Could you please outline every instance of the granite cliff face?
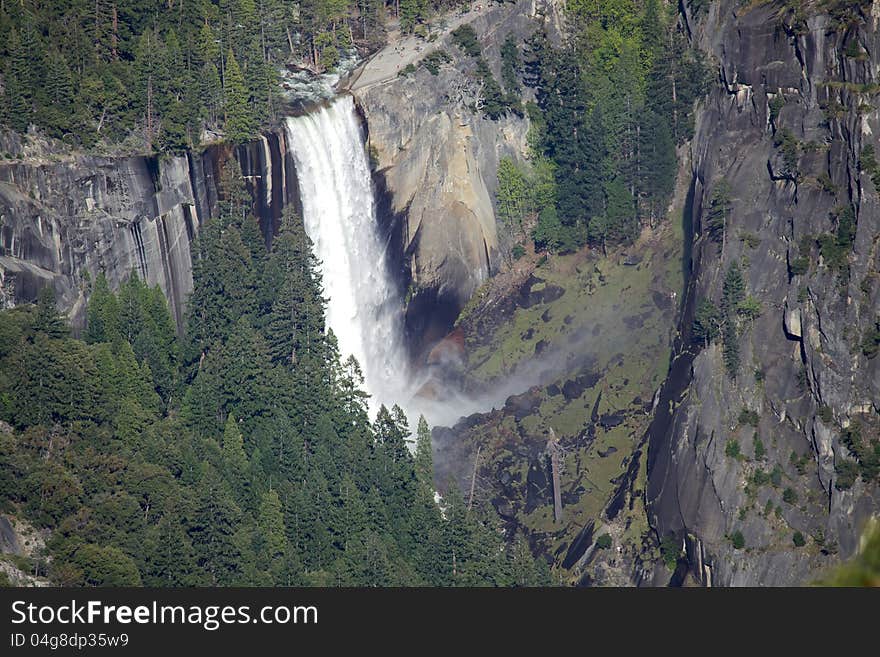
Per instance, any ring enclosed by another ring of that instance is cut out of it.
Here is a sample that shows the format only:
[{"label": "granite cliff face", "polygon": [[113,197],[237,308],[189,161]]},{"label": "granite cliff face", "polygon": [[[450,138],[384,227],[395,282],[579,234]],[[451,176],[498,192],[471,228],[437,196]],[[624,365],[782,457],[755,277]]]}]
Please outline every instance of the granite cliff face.
[{"label": "granite cliff face", "polygon": [[[877,479],[870,471],[870,456],[880,433],[880,359],[867,357],[880,302],[877,249],[880,226],[878,192],[860,158],[880,135],[876,82],[880,58],[880,3],[863,2],[854,10],[828,15],[806,3],[805,13],[789,12],[781,2],[751,3],[713,2],[707,16],[686,16],[687,31],[718,68],[719,81],[701,109],[691,147],[693,246],[692,275],[680,327],[682,335],[650,434],[647,499],[651,521],[661,536],[674,535],[685,548],[692,573],[705,585],[781,585],[813,580],[820,569],[854,553],[863,522],[878,509]],[[720,340],[701,350],[689,340],[696,303],[707,299],[721,306],[725,274],[734,262],[742,268],[746,291],[761,302],[761,315],[753,321],[739,320],[740,367],[735,379],[726,373]],[[730,200],[722,241],[708,237],[709,206],[725,184]],[[861,470],[853,483],[846,473],[848,466]],[[848,211],[855,223],[852,233],[846,228]],[[806,538],[804,547],[797,547],[796,531]]]},{"label": "granite cliff face", "polygon": [[[377,173],[377,184],[389,193],[384,213],[400,259],[401,279],[411,287],[406,320],[416,353],[426,350],[444,336],[476,288],[498,268],[498,239],[492,200],[499,158],[523,156],[528,120],[510,115],[495,122],[468,108],[467,72],[473,65],[450,40],[451,28],[465,21],[473,26],[496,79],[500,79],[500,46],[510,33],[523,38],[535,30],[533,2],[523,2],[496,6],[454,21],[435,43],[417,45],[418,52],[408,52],[405,45],[388,47],[367,64],[368,70],[356,73],[349,85],[369,127],[368,143]],[[445,51],[453,60],[440,68],[436,76],[420,65],[410,75],[397,75],[409,61],[418,64],[425,55],[438,50]]]},{"label": "granite cliff face", "polygon": [[[475,289],[497,268],[498,246],[492,197],[498,160],[503,156],[522,157],[528,120],[517,116],[493,121],[467,107],[466,73],[474,67],[450,41],[451,28],[466,22],[473,24],[495,76],[500,79],[500,46],[507,34],[528,35],[534,28],[535,4],[524,0],[454,17],[440,39],[432,44],[413,38],[409,61],[419,62],[429,51],[443,49],[453,57],[434,77],[422,66],[412,75],[398,77],[397,45],[391,45],[356,71],[341,91],[351,90],[362,114],[374,167],[380,215],[390,245],[389,260],[404,290],[409,287],[407,323],[415,354],[423,352],[444,336]],[[8,135],[0,139],[0,151],[23,157],[0,161],[0,289],[5,306],[35,299],[38,289],[50,283],[75,326],[83,325],[88,277],[104,271],[114,287],[133,270],[166,293],[179,326],[191,286],[190,244],[203,222],[216,212],[218,171],[230,153],[229,147],[216,146],[180,157],[107,157],[62,155],[41,140]],[[299,204],[295,170],[282,130],[276,130],[234,151],[254,198],[255,210],[268,241],[286,203]]]},{"label": "granite cliff face", "polygon": [[[48,145],[32,139],[26,148],[16,136],[4,137],[5,150],[23,154],[22,159],[0,163],[0,295],[4,306],[34,300],[39,289],[52,284],[61,307],[67,310],[74,326],[83,326],[88,277],[103,271],[114,288],[133,270],[151,285],[160,285],[180,326],[187,297],[193,287],[190,245],[202,224],[216,212],[218,170],[231,154],[228,147],[217,146],[178,157],[123,157],[67,156],[54,153]],[[285,203],[298,202],[295,175],[281,130],[234,150],[254,199],[255,210],[268,239]]]}]

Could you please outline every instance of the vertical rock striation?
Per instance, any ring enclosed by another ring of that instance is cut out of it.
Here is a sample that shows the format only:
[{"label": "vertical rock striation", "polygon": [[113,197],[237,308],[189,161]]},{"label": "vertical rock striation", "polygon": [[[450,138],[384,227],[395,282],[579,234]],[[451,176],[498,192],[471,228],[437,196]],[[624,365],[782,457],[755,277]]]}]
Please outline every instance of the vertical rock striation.
[{"label": "vertical rock striation", "polygon": [[[673,533],[685,547],[692,570],[702,583],[716,585],[775,585],[799,583],[816,577],[820,569],[856,551],[860,528],[880,503],[876,477],[864,470],[851,484],[840,473],[880,436],[880,361],[863,350],[864,339],[874,328],[880,304],[880,281],[877,276],[880,215],[877,187],[859,161],[867,146],[878,147],[880,117],[876,104],[880,46],[878,3],[865,2],[847,16],[825,14],[808,2],[806,14],[791,13],[782,2],[749,3],[723,0],[712,3],[707,16],[685,16],[689,34],[717,68],[719,80],[699,113],[692,148],[693,272],[681,324],[682,344],[672,366],[651,431],[647,496],[652,523],[662,537]],[[720,339],[703,350],[689,341],[695,303],[706,298],[721,307],[725,274],[735,262],[742,269],[746,292],[761,301],[761,315],[754,320],[738,319],[739,368],[734,378],[726,372]],[[728,187],[731,209],[725,220],[724,240],[712,241],[707,232],[708,206],[722,183]],[[803,548],[792,543],[795,531],[807,538]],[[851,213],[855,230],[847,232],[847,213]],[[859,425],[861,438],[849,430]]]},{"label": "vertical rock striation", "polygon": [[103,271],[114,288],[133,270],[151,285],[160,285],[180,327],[186,300],[192,288],[190,245],[203,223],[217,212],[219,170],[231,153],[237,158],[255,202],[255,211],[268,242],[279,221],[283,205],[298,202],[294,173],[282,130],[235,149],[215,145],[202,152],[178,156],[149,157],[43,156],[0,164],[0,296],[4,307],[33,300],[41,287],[52,284],[61,307],[67,310],[74,326],[83,326],[88,279]]}]

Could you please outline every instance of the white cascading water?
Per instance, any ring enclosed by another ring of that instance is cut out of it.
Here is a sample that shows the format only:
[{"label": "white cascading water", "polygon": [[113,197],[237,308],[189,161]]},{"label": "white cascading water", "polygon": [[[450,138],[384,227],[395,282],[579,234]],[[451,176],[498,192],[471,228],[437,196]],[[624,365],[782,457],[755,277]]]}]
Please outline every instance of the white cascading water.
[{"label": "white cascading water", "polygon": [[[380,405],[400,404],[405,410],[412,395],[401,333],[400,302],[396,288],[387,271],[384,244],[379,236],[371,176],[359,120],[351,96],[342,96],[329,105],[306,115],[286,120],[287,142],[296,166],[306,231],[313,242],[315,254],[320,261],[325,296],[328,300],[326,321],[337,337],[342,358],[352,353],[363,369],[366,391],[371,395],[370,408],[373,417]],[[410,417],[411,426],[417,418]]]}]

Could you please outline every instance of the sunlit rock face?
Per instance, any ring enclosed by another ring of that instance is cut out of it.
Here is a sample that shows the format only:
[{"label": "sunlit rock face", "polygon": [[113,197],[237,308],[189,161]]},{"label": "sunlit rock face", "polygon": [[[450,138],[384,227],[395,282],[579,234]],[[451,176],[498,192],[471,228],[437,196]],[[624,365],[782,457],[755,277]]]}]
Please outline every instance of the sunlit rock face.
[{"label": "sunlit rock face", "polygon": [[[394,68],[395,53],[390,53],[391,64],[373,63],[374,67],[389,66],[388,71],[369,70],[352,78],[351,89],[368,127],[368,147],[376,169],[379,186],[385,189],[390,200],[379,216],[380,223],[390,225],[401,257],[402,279],[411,284],[406,320],[411,349],[420,361],[450,329],[454,320],[475,289],[497,269],[499,257],[493,198],[499,159],[505,156],[520,158],[526,151],[527,118],[509,115],[495,122],[467,107],[467,90],[462,88],[463,72],[470,65],[446,33],[413,57],[416,63],[432,50],[445,50],[453,59],[434,76],[422,66],[409,76],[399,76]],[[522,40],[536,28],[530,1],[492,7],[467,21],[473,26],[482,45],[482,53],[496,76],[500,80],[500,46],[510,33]]]}]

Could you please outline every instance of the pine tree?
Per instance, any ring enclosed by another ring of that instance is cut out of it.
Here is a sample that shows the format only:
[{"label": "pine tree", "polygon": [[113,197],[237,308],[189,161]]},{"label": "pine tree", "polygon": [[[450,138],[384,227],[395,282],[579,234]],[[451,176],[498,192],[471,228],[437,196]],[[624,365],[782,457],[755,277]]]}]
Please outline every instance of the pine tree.
[{"label": "pine tree", "polygon": [[225,477],[236,499],[240,505],[247,506],[250,500],[250,465],[243,446],[243,438],[234,414],[230,413],[227,419],[223,435],[222,446],[223,463]]},{"label": "pine tree", "polygon": [[257,566],[273,573],[273,583],[278,581],[283,565],[283,560],[289,549],[283,515],[281,502],[277,491],[271,489],[262,495],[257,518],[257,531],[260,536],[261,549],[257,553]]},{"label": "pine tree", "polygon": [[9,56],[4,83],[4,93],[10,127],[19,132],[26,131],[31,121],[33,113],[33,87],[32,70],[28,60],[28,54],[20,39],[18,31],[14,28],[10,30],[7,48]]},{"label": "pine tree", "polygon": [[247,87],[236,59],[234,53],[230,50],[227,56],[224,79],[225,117],[225,129],[227,138],[234,143],[242,143],[252,138],[257,130],[257,123],[250,105]]},{"label": "pine tree", "polygon": [[196,556],[196,561],[213,585],[224,585],[232,583],[237,575],[241,551],[234,540],[234,536],[241,514],[227,486],[213,467],[206,463],[202,467],[202,475],[198,485],[199,497],[196,506],[194,516],[188,530]]},{"label": "pine tree", "polygon": [[499,163],[498,172],[498,189],[496,193],[497,213],[498,219],[511,235],[516,232],[523,233],[523,222],[526,213],[528,200],[527,195],[527,183],[525,175],[510,158],[502,158]]},{"label": "pine tree", "polygon": [[647,198],[648,212],[652,222],[660,217],[663,212],[674,187],[677,165],[674,143],[668,123],[649,109],[643,113],[641,129],[639,133],[640,173],[640,189]]},{"label": "pine tree", "polygon": [[61,338],[69,336],[69,329],[64,318],[58,312],[55,299],[54,291],[49,285],[40,289],[37,299],[36,308],[36,313],[33,323],[33,331],[44,334],[50,338]]},{"label": "pine tree", "polygon": [[151,527],[147,530],[145,543],[146,565],[143,574],[143,583],[147,586],[173,586],[177,587],[196,586],[200,584],[200,578],[194,568],[196,559],[191,541],[178,520],[166,514],[156,526]]},{"label": "pine tree", "polygon": [[433,479],[433,465],[432,438],[430,429],[424,416],[420,415],[418,423],[415,459],[415,469],[417,478],[422,489],[427,492],[432,496],[434,488]]},{"label": "pine tree", "polygon": [[272,251],[267,266],[267,278],[272,282],[266,289],[275,289],[274,301],[266,321],[266,333],[272,361],[284,363],[292,367],[302,360],[319,356],[322,347],[325,301],[322,295],[317,261],[312,251],[311,242],[300,218],[290,209],[285,213],[279,233],[273,243]]},{"label": "pine tree", "polygon": [[90,343],[109,342],[120,337],[119,330],[119,310],[116,295],[111,292],[104,272],[100,272],[96,277],[94,286],[88,301],[87,314],[87,322],[85,338],[86,342]]},{"label": "pine tree", "polygon": [[736,318],[738,306],[745,297],[745,282],[738,264],[734,263],[729,268],[724,280],[722,294],[722,305],[721,309],[723,318],[722,333],[724,347],[723,352],[725,366],[730,376],[735,378],[738,372],[740,359],[738,333]]}]

